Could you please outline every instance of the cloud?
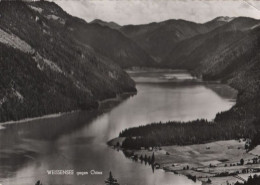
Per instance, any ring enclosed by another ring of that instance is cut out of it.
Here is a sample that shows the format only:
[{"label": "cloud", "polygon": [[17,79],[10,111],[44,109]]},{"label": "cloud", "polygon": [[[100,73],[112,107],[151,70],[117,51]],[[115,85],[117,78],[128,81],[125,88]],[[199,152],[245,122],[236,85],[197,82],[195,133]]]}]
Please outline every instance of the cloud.
[{"label": "cloud", "polygon": [[218,16],[245,16],[260,19],[260,2],[256,1],[249,1],[247,2],[239,0],[235,1],[223,0],[219,1],[215,0],[210,1],[206,0],[188,0],[184,1],[176,0],[77,0],[79,1],[71,0],[62,0],[58,1],[54,1],[69,13],[84,19],[89,22],[95,19],[100,19],[106,21],[113,21],[122,25],[129,24],[142,24],[161,21],[169,19],[183,19],[198,22],[206,22]]}]

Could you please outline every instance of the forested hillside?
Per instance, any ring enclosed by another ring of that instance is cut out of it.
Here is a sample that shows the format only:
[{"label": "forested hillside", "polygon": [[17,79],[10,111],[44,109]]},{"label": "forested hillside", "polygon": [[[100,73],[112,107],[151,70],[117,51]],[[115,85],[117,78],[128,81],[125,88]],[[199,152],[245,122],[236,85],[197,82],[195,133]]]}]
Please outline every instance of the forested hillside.
[{"label": "forested hillside", "polygon": [[116,94],[128,91],[136,91],[134,83],[127,74],[108,57],[96,51],[83,40],[78,39],[73,32],[76,27],[66,25],[71,21],[75,19],[84,27],[85,21],[72,17],[65,12],[53,2],[42,2],[1,1],[0,4],[0,72],[0,121],[17,120],[22,118],[39,116],[47,114],[74,110],[77,109],[89,109],[98,107],[98,101],[108,98],[115,97]]},{"label": "forested hillside", "polygon": [[153,23],[142,25],[128,25],[120,27],[119,30],[127,36],[135,41],[153,57],[156,61],[160,63],[179,42],[186,39],[190,38],[199,34],[206,33],[227,23],[217,18],[216,19],[204,24],[200,24],[184,20],[174,20],[174,19],[161,22],[157,23]]},{"label": "forested hillside", "polygon": [[238,17],[229,22],[224,25],[217,28],[207,33],[198,35],[196,36],[178,43],[178,44],[165,58],[161,65],[169,66],[167,67],[190,69],[188,70],[196,71],[199,73],[217,73],[223,70],[228,68],[228,65],[234,65],[231,60],[238,58],[246,52],[251,50],[256,43],[256,39],[258,34],[257,32],[260,21],[250,18]]}]

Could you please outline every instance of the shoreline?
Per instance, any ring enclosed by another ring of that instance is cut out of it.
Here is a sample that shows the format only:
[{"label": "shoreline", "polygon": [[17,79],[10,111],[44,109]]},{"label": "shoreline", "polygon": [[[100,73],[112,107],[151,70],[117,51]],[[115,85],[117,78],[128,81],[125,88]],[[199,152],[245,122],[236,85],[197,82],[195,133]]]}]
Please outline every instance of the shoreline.
[{"label": "shoreline", "polygon": [[[60,117],[64,115],[70,114],[82,111],[84,111],[85,110],[76,109],[78,110],[74,110],[66,112],[61,112],[50,114],[45,115],[41,116],[34,117],[30,117],[18,120],[12,120],[4,122],[0,122],[0,130],[5,129],[6,129],[5,125],[13,124],[17,124],[22,123],[34,121],[38,120],[47,119]],[[111,101],[113,101],[120,100],[120,96],[127,95],[133,95],[137,92],[123,92],[125,93],[117,94],[116,97],[104,99],[104,100],[97,101],[98,103],[98,107],[94,109],[89,110],[89,111],[94,110],[98,110],[100,108],[101,104]]]},{"label": "shoreline", "polygon": [[[171,69],[157,68],[143,68],[135,67],[131,68],[128,68],[124,70],[130,75],[141,73],[158,72],[181,72],[188,73],[193,77],[195,78],[191,79],[188,79],[182,80],[182,83],[199,85],[203,85],[208,88],[209,88],[216,93],[221,96],[227,97],[226,96],[226,95],[222,93],[223,92],[219,90],[218,87],[214,87],[214,85],[219,86],[217,85],[221,85],[228,90],[233,94],[231,99],[235,99],[236,102],[237,100],[237,95],[239,91],[237,88],[228,83],[224,83],[219,80],[203,80],[201,76],[200,78],[200,75],[195,75],[192,71],[183,69],[175,69],[169,68]],[[172,84],[176,83],[178,84],[180,82],[173,81],[169,81],[165,80],[167,81],[153,82],[136,82],[136,84],[148,83],[155,84]],[[226,98],[230,99],[230,97],[228,97]]]},{"label": "shoreline", "polygon": [[14,124],[22,123],[26,122],[37,121],[35,120],[47,119],[60,117],[67,114],[70,114],[81,111],[82,110],[71,110],[73,111],[66,112],[62,112],[50,114],[45,115],[37,117],[30,117],[18,120],[12,120],[4,122],[1,122],[0,125],[0,130],[2,129],[6,129],[5,125]]},{"label": "shoreline", "polygon": [[[204,184],[218,185],[227,181],[232,182],[247,180],[247,176],[254,174],[260,174],[260,150],[250,151],[248,153],[244,147],[247,141],[243,139],[237,140],[216,141],[203,144],[198,144],[182,146],[176,146],[178,145],[143,148],[138,150],[124,149],[121,146],[125,138],[118,137],[106,142],[109,146],[120,150],[128,157],[138,162],[144,162],[143,157],[145,156],[150,157],[154,154],[155,158],[154,164],[151,164],[156,169],[162,169],[166,172],[171,172],[175,174],[183,175],[194,181],[200,181]],[[244,159],[244,164],[240,164],[240,159]],[[257,163],[252,162],[257,157]],[[207,183],[208,179],[210,179],[211,183]]]}]

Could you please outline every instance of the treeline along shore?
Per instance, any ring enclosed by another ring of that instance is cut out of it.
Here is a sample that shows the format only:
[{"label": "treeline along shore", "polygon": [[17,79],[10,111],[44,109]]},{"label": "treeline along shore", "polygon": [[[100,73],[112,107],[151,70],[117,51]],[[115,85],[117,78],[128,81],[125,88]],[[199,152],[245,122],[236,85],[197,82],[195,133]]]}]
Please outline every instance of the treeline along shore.
[{"label": "treeline along shore", "polygon": [[252,95],[249,91],[251,90],[246,88],[243,92],[239,91],[237,102],[234,107],[227,111],[218,113],[213,121],[209,121],[204,119],[199,119],[186,122],[174,121],[170,121],[166,123],[158,122],[160,123],[152,123],[137,127],[125,129],[118,136],[126,138],[122,143],[122,148],[135,149],[139,149],[142,147],[167,146],[172,145],[180,145],[201,144],[212,141],[245,138],[249,138],[251,141],[247,149],[251,149],[258,145],[260,141],[259,126],[259,117],[257,109],[259,106],[259,94]]},{"label": "treeline along shore", "polygon": [[247,128],[244,126],[242,121],[230,121],[229,124],[212,122],[203,119],[186,122],[182,122],[170,121],[166,123],[154,123],[144,126],[133,128],[127,129],[120,133],[119,137],[124,137],[126,138],[122,144],[123,148],[135,149],[139,149],[142,147],[148,148],[158,146],[181,145],[200,144],[213,141],[220,140],[236,139],[244,137],[252,137],[254,134],[254,128]]}]

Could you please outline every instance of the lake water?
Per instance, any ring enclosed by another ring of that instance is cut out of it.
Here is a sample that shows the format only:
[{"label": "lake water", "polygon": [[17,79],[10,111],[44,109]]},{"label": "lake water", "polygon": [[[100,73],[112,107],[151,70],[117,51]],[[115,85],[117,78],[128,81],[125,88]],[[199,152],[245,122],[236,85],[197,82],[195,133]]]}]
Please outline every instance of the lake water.
[{"label": "lake water", "polygon": [[[224,85],[218,84],[207,84],[199,82],[186,72],[182,71],[155,71],[146,72],[131,72],[130,74],[137,83],[138,94],[133,96],[126,95],[118,97],[116,100],[109,100],[102,104],[98,111],[86,112],[83,111],[66,114],[60,117],[37,120],[23,123],[7,125],[5,129],[0,130],[0,184],[7,185],[34,185],[37,180],[41,180],[44,185],[102,185],[108,176],[109,171],[112,171],[114,177],[118,180],[121,185],[187,185],[200,184],[199,182],[195,183],[183,176],[176,175],[162,170],[156,170],[153,172],[151,167],[131,160],[125,157],[122,152],[109,148],[106,144],[107,141],[117,136],[123,129],[153,122],[173,120],[180,120],[185,121],[200,118],[213,119],[217,112],[227,110],[234,105],[236,94],[233,90]],[[74,173],[94,170],[97,172],[102,172],[102,175],[86,175],[82,176],[72,175],[48,175],[46,170],[74,170]]]}]

